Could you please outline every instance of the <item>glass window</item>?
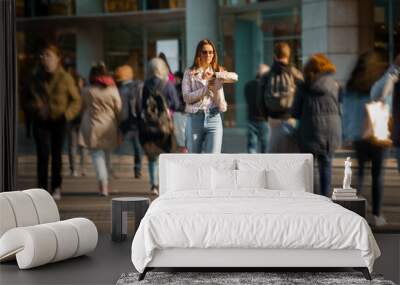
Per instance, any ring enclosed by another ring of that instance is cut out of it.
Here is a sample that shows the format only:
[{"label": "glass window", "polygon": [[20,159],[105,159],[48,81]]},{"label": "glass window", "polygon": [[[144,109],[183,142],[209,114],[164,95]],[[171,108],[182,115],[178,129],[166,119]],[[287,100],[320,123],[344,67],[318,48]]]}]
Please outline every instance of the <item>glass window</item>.
[{"label": "glass window", "polygon": [[272,63],[273,59],[273,48],[275,43],[282,41],[288,42],[292,49],[292,55],[291,60],[296,66],[300,66],[301,62],[301,22],[300,18],[299,7],[296,6],[273,10],[264,10],[262,13],[262,21],[261,28],[263,32],[264,40],[264,61],[267,63]]},{"label": "glass window", "polygon": [[157,40],[156,45],[157,54],[158,56],[161,52],[165,54],[170,68],[172,73],[173,73],[179,70],[179,43],[177,39],[169,39],[167,40]]},{"label": "glass window", "polygon": [[107,12],[111,13],[116,12],[124,12],[135,11],[139,10],[140,4],[141,4],[139,0],[104,0],[104,11]]}]

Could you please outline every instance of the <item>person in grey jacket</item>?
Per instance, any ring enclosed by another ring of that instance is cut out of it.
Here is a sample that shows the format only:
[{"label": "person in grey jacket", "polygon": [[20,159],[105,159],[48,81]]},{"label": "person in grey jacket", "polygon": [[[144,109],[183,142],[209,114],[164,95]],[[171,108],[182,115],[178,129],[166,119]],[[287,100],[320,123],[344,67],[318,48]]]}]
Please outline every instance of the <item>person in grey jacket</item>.
[{"label": "person in grey jacket", "polygon": [[299,85],[297,91],[292,108],[292,116],[299,120],[298,133],[298,141],[301,153],[312,153],[318,163],[320,183],[320,193],[326,196],[330,193],[331,177],[332,159],[334,152],[341,144],[341,134],[342,136],[339,102],[340,85],[332,78],[337,69],[324,54],[313,54],[304,67],[304,72],[305,82]]},{"label": "person in grey jacket", "polygon": [[98,186],[99,194],[103,196],[108,196],[109,192],[109,175],[111,171],[111,154],[113,150],[118,144],[118,136],[119,132],[118,128],[121,109],[121,100],[113,79],[109,74],[107,69],[104,63],[100,62],[92,66],[89,77],[89,81],[90,85],[84,88],[82,92],[82,98],[84,105],[84,111],[80,127],[81,135],[79,144],[89,149],[92,158],[92,162],[95,169],[98,182]]},{"label": "person in grey jacket", "polygon": [[[168,80],[168,69],[163,60],[159,58],[154,58],[149,61],[148,68],[147,77],[144,83],[141,103],[139,106],[138,113],[142,115],[148,108],[148,103],[155,93],[159,93],[164,97],[168,114],[169,122],[171,125],[172,133],[168,135],[169,139],[163,138],[161,143],[158,136],[151,135],[144,133],[140,128],[139,135],[142,146],[148,160],[148,164],[150,183],[151,186],[150,191],[154,194],[158,195],[158,163],[159,149],[162,149],[162,152],[172,152],[175,144],[173,133],[172,114],[179,109],[179,99],[173,83]],[[165,120],[164,123],[168,123]]]},{"label": "person in grey jacket", "polygon": [[352,72],[344,93],[343,100],[343,133],[345,141],[352,143],[358,163],[357,188],[358,194],[363,192],[364,169],[367,161],[371,161],[372,165],[371,169],[372,183],[372,212],[374,216],[372,223],[375,225],[382,225],[386,223],[384,218],[381,214],[381,204],[383,193],[382,181],[383,179],[383,165],[386,154],[386,148],[372,143],[369,139],[362,138],[365,130],[366,110],[366,104],[381,99],[381,92],[370,95],[371,88],[375,81],[383,74],[386,67],[383,56],[376,52],[367,52],[360,56]]}]

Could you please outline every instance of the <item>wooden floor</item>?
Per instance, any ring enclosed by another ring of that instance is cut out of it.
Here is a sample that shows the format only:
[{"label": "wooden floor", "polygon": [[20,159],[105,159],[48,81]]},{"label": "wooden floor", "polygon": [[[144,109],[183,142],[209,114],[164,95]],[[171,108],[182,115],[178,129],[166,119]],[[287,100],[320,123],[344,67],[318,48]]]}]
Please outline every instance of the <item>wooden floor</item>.
[{"label": "wooden floor", "polygon": [[[111,206],[111,198],[123,196],[145,196],[152,199],[157,198],[149,193],[150,188],[147,173],[147,165],[146,161],[144,162],[142,179],[133,179],[133,160],[131,156],[127,155],[116,156],[115,154],[112,159],[113,163],[113,177],[111,181],[111,185],[112,191],[110,197],[100,197],[97,193],[97,184],[95,178],[95,174],[89,158],[87,158],[84,169],[86,175],[78,177],[70,177],[68,169],[67,155],[63,157],[64,165],[63,195],[62,200],[58,202],[61,218],[64,219],[75,217],[86,217],[94,221],[101,233],[106,233],[110,232]],[[385,168],[384,189],[383,212],[390,224],[380,229],[376,229],[376,231],[400,231],[400,176],[397,171],[394,159],[387,159]],[[17,183],[18,189],[36,188],[36,180],[35,176],[36,168],[36,157],[33,155],[21,155],[18,160],[18,176]],[[343,175],[343,153],[339,153],[335,159],[333,165],[333,186],[338,186],[342,183]],[[364,195],[368,201],[371,201],[371,187],[370,168],[366,169],[366,178]],[[356,182],[356,170],[357,166],[355,162],[353,164],[353,182]],[[135,223],[129,223],[131,229]],[[128,216],[129,221],[134,217]]]}]

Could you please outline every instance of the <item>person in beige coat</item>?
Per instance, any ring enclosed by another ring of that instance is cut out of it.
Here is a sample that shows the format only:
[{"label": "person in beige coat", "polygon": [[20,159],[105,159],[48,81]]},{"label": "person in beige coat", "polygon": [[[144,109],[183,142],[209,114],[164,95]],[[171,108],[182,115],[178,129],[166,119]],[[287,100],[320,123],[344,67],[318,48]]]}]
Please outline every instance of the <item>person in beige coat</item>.
[{"label": "person in beige coat", "polygon": [[91,154],[93,164],[96,171],[97,179],[99,183],[99,191],[102,196],[108,196],[109,188],[108,178],[111,164],[110,157],[112,150],[117,146],[119,138],[119,132],[118,128],[121,109],[122,105],[118,90],[112,78],[108,74],[107,70],[104,64],[100,63],[92,67],[89,78],[90,85],[83,90],[82,97],[85,109],[80,127],[81,133],[81,138],[80,143],[89,149]]}]

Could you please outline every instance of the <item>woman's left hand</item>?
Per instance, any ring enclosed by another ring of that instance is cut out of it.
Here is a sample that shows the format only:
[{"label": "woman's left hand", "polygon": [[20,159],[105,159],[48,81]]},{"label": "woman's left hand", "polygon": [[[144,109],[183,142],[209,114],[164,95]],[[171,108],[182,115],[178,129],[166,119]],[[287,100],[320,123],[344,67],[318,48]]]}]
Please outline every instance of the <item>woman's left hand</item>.
[{"label": "woman's left hand", "polygon": [[214,79],[212,79],[208,81],[208,88],[209,90],[214,91],[216,86],[216,80]]}]

